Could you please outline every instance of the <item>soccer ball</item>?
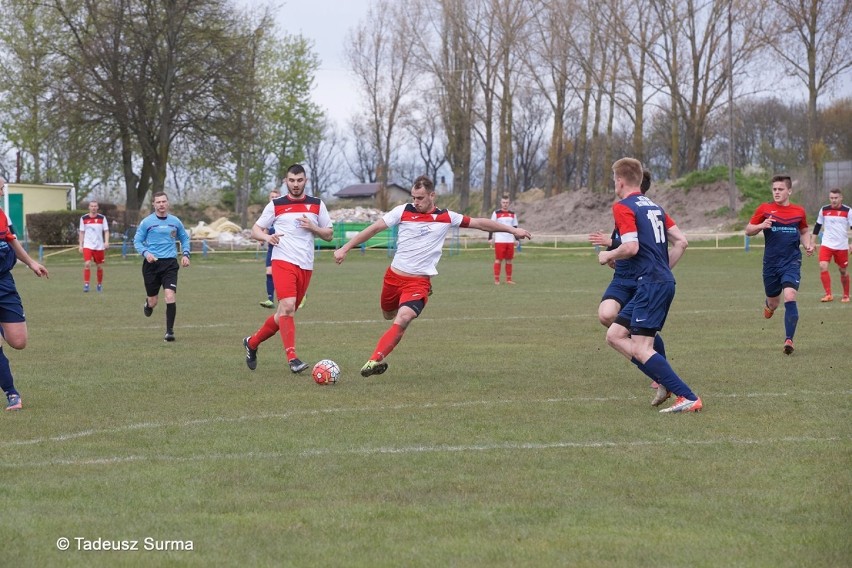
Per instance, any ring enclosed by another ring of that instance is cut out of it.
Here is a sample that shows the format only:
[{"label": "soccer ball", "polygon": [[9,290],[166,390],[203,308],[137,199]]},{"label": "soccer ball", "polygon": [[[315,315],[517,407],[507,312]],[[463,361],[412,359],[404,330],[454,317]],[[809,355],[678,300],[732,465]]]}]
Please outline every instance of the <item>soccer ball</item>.
[{"label": "soccer ball", "polygon": [[312,371],[312,376],[316,383],[322,385],[332,385],[336,383],[340,375],[340,368],[333,360],[325,359],[316,363]]}]

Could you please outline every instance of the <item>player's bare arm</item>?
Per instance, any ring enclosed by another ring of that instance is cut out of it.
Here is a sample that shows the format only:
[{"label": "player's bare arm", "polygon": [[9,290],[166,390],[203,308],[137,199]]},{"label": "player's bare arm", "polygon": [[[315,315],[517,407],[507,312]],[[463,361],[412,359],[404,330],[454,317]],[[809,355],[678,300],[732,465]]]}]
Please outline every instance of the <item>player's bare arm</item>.
[{"label": "player's bare arm", "polygon": [[344,260],[348,252],[353,248],[362,244],[380,232],[389,228],[383,219],[379,219],[372,224],[361,231],[341,247],[334,252],[335,262],[340,265]]},{"label": "player's bare arm", "polygon": [[807,256],[812,256],[814,252],[815,247],[812,241],[813,240],[809,234],[807,228],[805,228],[800,230],[800,243],[805,249]]},{"label": "player's bare arm", "polygon": [[277,245],[279,242],[279,234],[269,234],[268,230],[265,229],[257,224],[254,224],[251,233],[251,237],[255,240],[269,244],[273,245]]},{"label": "player's bare arm", "polygon": [[599,246],[608,247],[612,245],[612,241],[611,236],[602,232],[598,231],[590,234],[588,238],[590,243],[594,245]]},{"label": "player's bare arm", "polygon": [[516,239],[520,240],[524,238],[531,239],[532,237],[530,232],[519,227],[511,227],[490,219],[482,218],[471,218],[468,227],[488,232],[507,232],[513,234]]},{"label": "player's bare arm", "polygon": [[605,265],[613,261],[629,258],[636,255],[639,250],[639,245],[638,241],[632,241],[628,242],[622,242],[620,246],[610,251],[601,251],[598,256],[599,264]]},{"label": "player's bare arm", "polygon": [[9,241],[9,245],[14,251],[18,260],[22,262],[33,271],[36,276],[41,277],[43,276],[49,278],[48,270],[42,265],[31,258],[17,239],[13,239],[15,240]]},{"label": "player's bare arm", "polygon": [[750,223],[746,225],[745,234],[748,236],[754,236],[756,235],[765,229],[771,228],[774,221],[772,217],[768,217],[762,222],[758,224],[754,224]]},{"label": "player's bare arm", "polygon": [[673,269],[680,259],[688,246],[688,242],[683,232],[675,225],[667,229],[667,238],[671,247],[669,251],[669,268]]}]

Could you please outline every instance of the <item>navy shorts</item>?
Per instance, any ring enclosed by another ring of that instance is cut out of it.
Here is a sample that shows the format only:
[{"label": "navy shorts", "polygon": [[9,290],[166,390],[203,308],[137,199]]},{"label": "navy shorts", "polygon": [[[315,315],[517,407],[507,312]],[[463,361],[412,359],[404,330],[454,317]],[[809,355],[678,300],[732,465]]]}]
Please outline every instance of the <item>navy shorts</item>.
[{"label": "navy shorts", "polygon": [[669,310],[675,295],[675,282],[640,282],[637,287],[636,293],[627,305],[619,312],[616,322],[630,330],[631,335],[653,336],[663,328]]},{"label": "navy shorts", "polygon": [[20,323],[26,321],[21,299],[16,289],[15,283],[11,273],[7,272],[0,277],[0,322],[5,323]]},{"label": "navy shorts", "polygon": [[153,264],[143,260],[142,269],[143,279],[147,296],[152,297],[158,295],[160,288],[177,291],[177,286],[179,265],[177,258],[164,258],[156,260]]},{"label": "navy shorts", "polygon": [[623,307],[631,300],[635,293],[637,288],[637,280],[631,279],[613,278],[603,295],[601,301],[612,299],[616,301]]},{"label": "navy shorts", "polygon": [[763,273],[763,277],[765,292],[767,297],[775,297],[780,295],[783,289],[789,287],[798,290],[800,282],[801,265],[801,261],[796,261],[782,267],[768,267],[764,266]]}]

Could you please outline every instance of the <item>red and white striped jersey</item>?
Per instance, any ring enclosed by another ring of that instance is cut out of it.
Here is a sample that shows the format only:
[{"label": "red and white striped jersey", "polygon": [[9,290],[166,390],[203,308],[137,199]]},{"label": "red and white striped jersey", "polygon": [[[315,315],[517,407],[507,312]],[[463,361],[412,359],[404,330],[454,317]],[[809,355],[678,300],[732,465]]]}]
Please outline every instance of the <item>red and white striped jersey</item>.
[{"label": "red and white striped jersey", "polygon": [[833,209],[830,204],[822,207],[818,215],[816,223],[823,226],[824,230],[821,240],[821,245],[836,250],[844,250],[848,248],[849,244],[847,233],[852,226],[852,215],[850,215],[850,206],[842,205],[837,209]]},{"label": "red and white striped jersey", "polygon": [[272,248],[272,260],[282,260],[296,265],[305,270],[313,270],[315,241],[314,234],[300,226],[299,219],[306,216],[315,224],[321,228],[332,227],[332,222],[325,204],[317,197],[307,196],[299,200],[291,199],[288,194],[268,202],[256,223],[265,231],[271,226],[274,230],[275,234],[279,235],[279,243]]},{"label": "red and white striped jersey", "polygon": [[[513,211],[498,209],[493,212],[490,219],[510,227],[518,227],[518,224],[516,215]],[[495,232],[493,235],[493,239],[495,243],[514,243],[516,239],[513,234],[505,232]]]},{"label": "red and white striped jersey", "polygon": [[104,250],[105,246],[104,233],[109,231],[108,220],[103,214],[97,214],[93,217],[88,214],[81,216],[79,227],[79,231],[84,233],[83,243],[83,247],[92,250]]},{"label": "red and white striped jersey", "polygon": [[451,227],[469,226],[470,218],[461,214],[447,210],[435,209],[428,213],[420,213],[412,203],[397,206],[382,217],[389,228],[398,225],[397,249],[390,267],[412,275],[432,276],[438,274],[436,267],[440,259],[445,238]]}]

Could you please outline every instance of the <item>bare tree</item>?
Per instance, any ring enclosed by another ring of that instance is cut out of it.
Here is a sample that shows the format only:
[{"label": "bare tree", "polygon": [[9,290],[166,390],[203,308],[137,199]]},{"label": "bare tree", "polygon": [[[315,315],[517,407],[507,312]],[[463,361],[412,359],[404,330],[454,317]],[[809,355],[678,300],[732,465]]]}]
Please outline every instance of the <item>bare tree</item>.
[{"label": "bare tree", "polygon": [[413,63],[414,53],[411,37],[418,32],[410,28],[410,21],[389,0],[379,0],[375,7],[370,9],[365,20],[348,37],[346,54],[364,96],[371,142],[376,150],[379,161],[377,167],[380,190],[377,196],[378,208],[386,209],[388,205],[386,186],[388,182],[399,122],[409,111],[406,105],[408,96],[412,93],[417,80]]},{"label": "bare tree", "polygon": [[370,129],[367,118],[363,116],[355,116],[348,122],[354,147],[354,156],[346,160],[349,171],[362,183],[376,183],[380,159],[378,155],[378,151],[371,142],[370,135]]},{"label": "bare tree", "polygon": [[546,157],[542,156],[544,144],[545,131],[550,117],[548,103],[539,90],[529,87],[520,88],[516,96],[518,111],[514,116],[515,123],[513,130],[515,170],[518,174],[518,184],[522,192],[540,182],[539,177],[547,165]]},{"label": "bare tree", "polygon": [[785,72],[806,86],[808,95],[807,112],[807,135],[809,150],[809,161],[816,188],[821,187],[822,165],[826,157],[826,147],[821,141],[821,130],[818,118],[818,100],[836,81],[843,74],[852,67],[852,0],[769,0],[770,8],[761,23],[760,28],[766,42],[778,61],[784,65]]},{"label": "bare tree", "polygon": [[547,179],[545,186],[545,193],[548,197],[562,192],[568,180],[565,169],[568,154],[565,131],[565,119],[568,108],[568,94],[576,75],[575,60],[569,56],[571,37],[575,34],[574,9],[573,0],[540,0],[540,3],[533,12],[533,30],[523,48],[526,54],[524,58],[531,78],[549,103],[553,120],[549,145]]},{"label": "bare tree", "polygon": [[331,197],[333,189],[342,183],[341,170],[342,149],[345,143],[335,126],[326,118],[321,123],[321,136],[305,148],[305,160],[310,173],[310,186],[313,195],[320,197]]},{"label": "bare tree", "polygon": [[413,168],[413,171],[420,171],[417,175],[426,174],[437,183],[439,171],[447,161],[444,151],[444,140],[440,117],[436,109],[437,103],[433,96],[426,94],[421,101],[426,105],[419,108],[418,112],[409,116],[405,122],[404,126],[409,138],[417,147],[417,153],[420,166]]},{"label": "bare tree", "polygon": [[[663,31],[652,54],[651,61],[660,79],[664,82],[671,100],[671,174],[674,178],[686,171],[692,171],[699,167],[703,142],[711,114],[720,107],[732,76],[742,73],[759,45],[755,34],[743,34],[739,45],[735,46],[731,64],[727,59],[727,24],[729,0],[712,0],[699,4],[692,0],[650,0],[659,25]],[[754,14],[749,4],[738,9],[736,16],[742,26],[749,27]],[[684,164],[679,161],[682,141],[685,155]],[[681,142],[681,123],[686,136]]]},{"label": "bare tree", "polygon": [[471,179],[472,151],[476,81],[473,65],[473,50],[467,28],[469,6],[467,0],[407,0],[408,20],[426,24],[408,39],[416,46],[419,69],[431,79],[438,94],[440,113],[447,141],[445,155],[453,174],[453,193],[459,196],[459,207],[463,210],[469,206]]}]

